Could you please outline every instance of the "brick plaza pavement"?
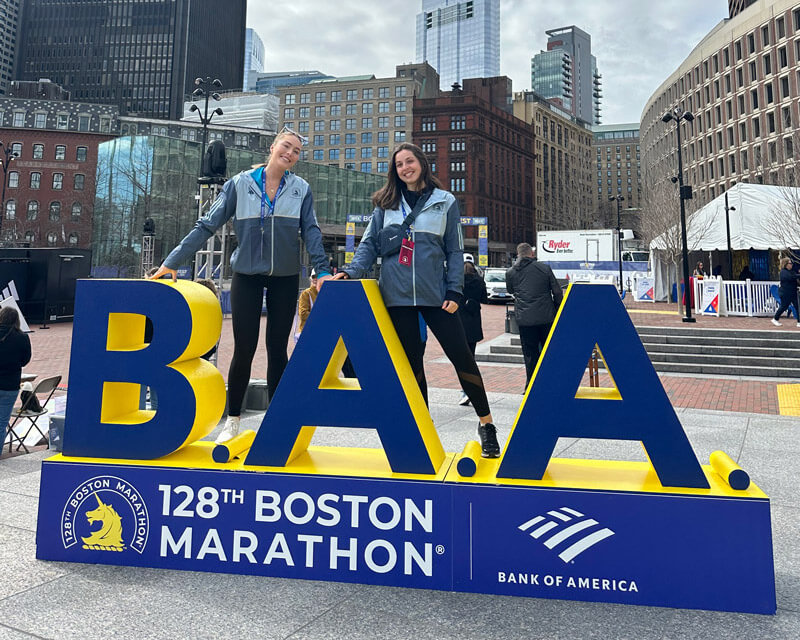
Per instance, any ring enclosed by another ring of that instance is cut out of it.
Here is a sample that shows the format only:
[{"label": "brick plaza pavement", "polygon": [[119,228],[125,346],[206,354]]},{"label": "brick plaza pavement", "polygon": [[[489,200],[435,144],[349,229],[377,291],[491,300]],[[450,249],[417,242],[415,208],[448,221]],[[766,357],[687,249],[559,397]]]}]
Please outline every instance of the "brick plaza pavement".
[{"label": "brick plaza pavement", "polygon": [[[675,407],[771,414],[779,414],[776,380],[725,378],[704,378],[689,376],[663,374],[660,378]],[[33,324],[31,337],[33,357],[26,370],[42,376],[60,374],[64,377],[64,385],[68,384],[69,353],[72,325],[68,323],[50,324],[48,330]],[[522,393],[525,379],[523,366],[480,364],[481,370],[488,391],[512,393]],[[450,364],[446,362],[438,342],[430,334],[426,355],[426,374],[430,388],[457,389],[459,384]],[[634,324],[647,326],[683,326],[677,305],[639,303],[628,305]],[[749,329],[784,331],[800,331],[787,321],[782,328],[774,328],[766,318],[716,317],[700,316],[695,326],[708,328]],[[504,333],[505,305],[485,305],[482,314],[486,342]],[[218,366],[226,374],[232,356],[233,342],[230,317],[225,317],[220,344]],[[263,338],[266,318],[262,322],[262,332],[252,371],[252,378],[264,378],[266,374],[266,356]],[[601,376],[601,385],[605,384]]]}]

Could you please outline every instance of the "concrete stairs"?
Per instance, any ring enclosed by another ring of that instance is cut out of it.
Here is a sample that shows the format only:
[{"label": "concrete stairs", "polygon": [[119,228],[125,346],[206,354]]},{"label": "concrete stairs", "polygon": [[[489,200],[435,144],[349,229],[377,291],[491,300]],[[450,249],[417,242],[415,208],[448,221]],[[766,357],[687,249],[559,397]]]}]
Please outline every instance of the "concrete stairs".
[{"label": "concrete stairs", "polygon": [[[657,372],[681,373],[707,377],[720,375],[754,377],[800,378],[800,331],[791,322],[791,328],[787,325],[780,329],[760,331],[687,327],[637,327],[637,331]],[[476,360],[483,362],[524,364],[519,337],[505,334],[506,340],[497,340],[490,347],[489,353],[477,354]]]}]

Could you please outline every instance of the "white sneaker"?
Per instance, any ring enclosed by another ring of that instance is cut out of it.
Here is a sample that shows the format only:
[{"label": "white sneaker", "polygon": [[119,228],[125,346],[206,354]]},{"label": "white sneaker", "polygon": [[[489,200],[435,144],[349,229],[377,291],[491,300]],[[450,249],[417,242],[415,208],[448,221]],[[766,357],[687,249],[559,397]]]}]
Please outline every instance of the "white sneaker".
[{"label": "white sneaker", "polygon": [[240,416],[229,416],[227,419],[223,430],[214,442],[217,444],[221,444],[231,439],[239,433],[240,421]]},{"label": "white sneaker", "polygon": [[795,325],[798,327],[800,327],[800,322],[799,322]]},{"label": "white sneaker", "polygon": [[773,325],[778,326],[782,326],[780,322],[777,320],[773,318],[771,321]]},{"label": "white sneaker", "polygon": [[470,404],[470,400],[466,393],[462,392],[461,397],[458,403],[459,405],[463,406],[467,406]]}]

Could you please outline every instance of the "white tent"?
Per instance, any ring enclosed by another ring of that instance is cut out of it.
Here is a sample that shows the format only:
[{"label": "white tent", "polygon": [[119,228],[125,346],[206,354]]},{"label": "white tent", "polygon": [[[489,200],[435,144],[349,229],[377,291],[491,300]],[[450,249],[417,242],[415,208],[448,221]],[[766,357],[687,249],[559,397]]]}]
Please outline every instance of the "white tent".
[{"label": "white tent", "polygon": [[[792,201],[800,203],[800,188],[738,183],[727,191],[729,207],[736,209],[729,211],[731,250],[749,250],[786,249],[785,241],[775,236],[764,222],[774,211],[792,207]],[[689,251],[728,251],[725,208],[725,193],[721,195],[687,217],[687,243]],[[656,279],[656,299],[667,299],[667,288],[675,279],[674,271],[670,274],[670,266],[658,251],[666,249],[665,237],[673,237],[676,231],[672,230],[656,238],[650,243],[651,257],[651,267]]]}]

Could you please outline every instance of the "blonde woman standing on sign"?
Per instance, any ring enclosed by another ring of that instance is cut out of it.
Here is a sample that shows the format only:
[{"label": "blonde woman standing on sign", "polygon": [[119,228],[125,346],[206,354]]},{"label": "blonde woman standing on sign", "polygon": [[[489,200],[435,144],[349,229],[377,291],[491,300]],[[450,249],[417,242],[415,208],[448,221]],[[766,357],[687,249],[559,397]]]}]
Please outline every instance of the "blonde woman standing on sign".
[{"label": "blonde woman standing on sign", "polygon": [[223,442],[238,434],[242,402],[249,383],[251,367],[257,344],[265,289],[268,322],[266,331],[268,396],[273,396],[288,361],[287,349],[297,302],[300,266],[300,236],[304,242],[321,282],[331,277],[313,205],[313,198],[308,183],[290,171],[299,159],[304,139],[294,131],[285,128],[274,140],[267,163],[242,172],[227,181],[208,214],[196,222],[194,228],[168,256],[152,279],[170,273],[175,280],[177,268],[191,260],[194,255],[227,220],[233,218],[238,245],[231,257],[233,276],[231,288],[231,305],[234,340],[234,353],[228,374],[229,414],[224,430],[216,442]]}]

